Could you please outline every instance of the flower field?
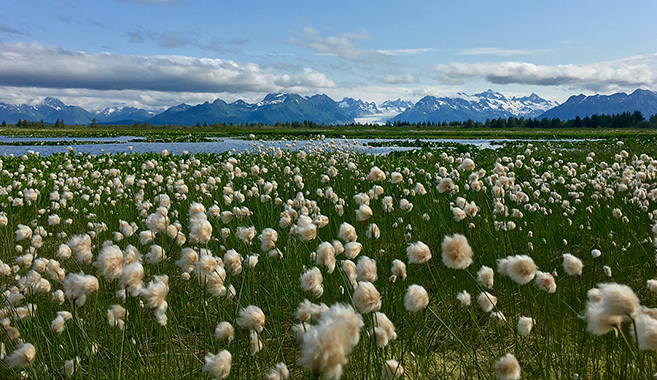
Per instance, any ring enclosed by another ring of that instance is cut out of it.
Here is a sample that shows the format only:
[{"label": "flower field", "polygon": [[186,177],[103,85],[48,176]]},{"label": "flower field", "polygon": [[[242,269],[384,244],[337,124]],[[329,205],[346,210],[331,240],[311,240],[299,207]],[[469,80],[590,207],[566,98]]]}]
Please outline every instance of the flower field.
[{"label": "flower field", "polygon": [[303,147],[288,141],[286,151],[255,140],[249,153],[184,155],[144,153],[93,156],[70,149],[67,154],[0,158],[0,379],[225,379],[631,379],[652,378],[657,370],[657,266],[657,144],[649,138],[572,142],[514,142],[494,151],[456,145],[380,155],[359,154],[352,140],[318,138]]}]

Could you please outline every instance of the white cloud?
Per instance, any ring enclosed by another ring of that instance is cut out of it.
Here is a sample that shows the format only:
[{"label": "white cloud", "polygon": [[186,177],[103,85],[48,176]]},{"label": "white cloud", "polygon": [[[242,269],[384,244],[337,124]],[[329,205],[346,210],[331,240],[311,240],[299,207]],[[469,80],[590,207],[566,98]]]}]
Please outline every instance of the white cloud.
[{"label": "white cloud", "polygon": [[524,55],[531,55],[544,53],[549,51],[545,49],[502,49],[491,47],[481,47],[479,48],[467,49],[458,53],[460,55],[492,55],[501,56]]},{"label": "white cloud", "polygon": [[249,63],[238,63],[230,60],[212,59],[169,55],[143,56],[101,53],[103,54],[70,51],[51,45],[16,43],[18,44],[0,44],[0,86],[64,89],[117,90],[135,90],[169,92],[230,93],[287,91],[292,92],[303,92],[336,86],[334,82],[323,74],[310,69],[305,69],[293,75],[283,74],[272,68],[265,68],[257,64]]},{"label": "white cloud", "polygon": [[372,38],[366,30],[361,30],[355,33],[342,33],[336,36],[323,37],[320,31],[311,27],[305,27],[302,35],[303,39],[291,38],[287,41],[290,44],[310,48],[322,54],[336,56],[344,60],[362,63],[378,63],[387,59],[387,55],[377,51],[362,49],[355,45],[357,41],[371,40]]},{"label": "white cloud", "polygon": [[385,50],[377,50],[379,53],[387,55],[396,56],[409,55],[413,55],[422,53],[431,52],[435,51],[437,49],[431,48],[410,48],[408,49]]},{"label": "white cloud", "polygon": [[289,75],[281,75],[275,82],[275,84],[284,88],[312,87],[315,88],[327,88],[336,87],[335,83],[329,79],[322,73],[320,73],[309,68],[304,68],[302,72],[291,76]]},{"label": "white cloud", "polygon": [[396,76],[388,75],[381,80],[385,84],[401,84],[418,83],[419,81],[418,77],[409,73],[400,76]]},{"label": "white cloud", "polygon": [[238,99],[242,99],[248,102],[256,102],[261,101],[264,95],[259,92],[227,93],[223,92],[171,92],[140,90],[100,90],[78,89],[61,89],[26,87],[16,87],[0,86],[0,102],[11,104],[38,104],[43,102],[46,97],[54,97],[69,105],[74,105],[82,107],[90,111],[100,110],[112,106],[127,106],[144,109],[162,111],[167,108],[182,103],[194,105],[207,101],[211,102],[218,98],[230,103]]},{"label": "white cloud", "polygon": [[655,88],[657,84],[657,71],[643,62],[651,61],[657,59],[657,54],[650,54],[624,58],[619,60],[580,65],[540,65],[524,62],[468,63],[453,63],[436,65],[435,70],[439,79],[445,84],[458,85],[463,84],[465,79],[474,78],[482,78],[491,83],[498,84],[514,84],[548,86],[563,86],[601,92],[632,90],[641,87]]}]

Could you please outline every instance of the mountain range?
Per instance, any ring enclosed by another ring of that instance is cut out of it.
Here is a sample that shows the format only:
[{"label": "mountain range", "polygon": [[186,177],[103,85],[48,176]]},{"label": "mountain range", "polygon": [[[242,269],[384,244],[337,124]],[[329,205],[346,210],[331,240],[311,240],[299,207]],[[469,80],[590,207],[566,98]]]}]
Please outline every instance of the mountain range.
[{"label": "mountain range", "polygon": [[582,118],[596,114],[617,114],[625,112],[633,112],[637,110],[647,119],[652,115],[657,114],[657,93],[650,91],[641,89],[637,89],[629,95],[624,93],[618,93],[610,95],[598,95],[586,96],[581,94],[576,96],[572,96],[564,103],[544,113],[541,117],[546,117],[550,119],[557,118],[564,120],[573,119],[578,116]]},{"label": "mountain range", "polygon": [[63,120],[67,123],[72,124],[90,124],[95,117],[99,123],[112,124],[124,124],[128,122],[131,124],[138,120],[148,120],[157,114],[155,112],[131,107],[111,107],[100,111],[90,112],[80,107],[66,105],[56,98],[46,97],[44,102],[36,105],[11,105],[0,102],[0,119],[4,120],[10,123],[15,123],[19,119],[35,121],[43,120],[46,123],[55,123],[57,119]]},{"label": "mountain range", "polygon": [[389,100],[385,101],[378,106],[373,102],[367,102],[357,99],[346,97],[341,100],[337,105],[349,116],[354,118],[357,123],[383,123],[397,115],[412,107],[413,103],[399,98],[396,100]]},{"label": "mountain range", "polygon": [[315,95],[307,98],[296,94],[268,94],[261,102],[252,104],[239,100],[229,104],[219,98],[212,103],[208,102],[194,106],[183,104],[171,108],[149,120],[151,124],[159,125],[172,124],[193,124],[197,122],[206,123],[254,123],[273,124],[279,122],[309,121],[336,125],[353,123],[354,119],[346,114],[332,99],[325,95]]},{"label": "mountain range", "polygon": [[490,90],[472,95],[459,92],[458,97],[451,98],[445,97],[426,96],[418,101],[414,106],[394,117],[392,121],[424,122],[463,121],[470,119],[483,122],[487,119],[517,117],[534,118],[557,106],[556,102],[543,99],[533,93],[527,97],[515,98],[506,98],[503,94]]},{"label": "mountain range", "polygon": [[615,114],[640,110],[646,119],[657,113],[657,93],[639,89],[630,94],[620,93],[610,95],[572,96],[561,105],[533,94],[529,96],[508,98],[500,93],[490,90],[472,95],[460,93],[455,97],[442,97],[426,96],[415,103],[403,99],[390,100],[377,104],[347,97],[338,102],[325,95],[301,96],[297,94],[269,94],[259,103],[249,103],[239,99],[231,104],[219,99],[193,106],[184,103],[167,109],[161,113],[130,107],[113,107],[98,111],[90,112],[80,107],[67,105],[55,98],[46,98],[42,103],[35,105],[13,105],[0,103],[0,119],[13,124],[20,119],[53,123],[58,119],[68,124],[90,124],[94,118],[100,124],[130,124],[147,122],[157,125],[194,125],[198,123],[253,123],[274,124],[278,122],[311,121],[319,124],[382,123],[389,121],[425,122],[462,121],[470,119],[483,122],[488,119],[515,117],[534,118],[559,118],[563,120],[599,114]]}]

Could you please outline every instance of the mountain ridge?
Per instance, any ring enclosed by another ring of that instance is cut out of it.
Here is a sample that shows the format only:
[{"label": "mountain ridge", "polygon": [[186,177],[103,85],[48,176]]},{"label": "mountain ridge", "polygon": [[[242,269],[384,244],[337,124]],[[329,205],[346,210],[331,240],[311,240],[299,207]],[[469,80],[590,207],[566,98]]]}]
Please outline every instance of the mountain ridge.
[{"label": "mountain ridge", "polygon": [[514,97],[508,98],[502,94],[489,89],[489,90],[471,95],[459,92],[458,97],[444,97],[426,96],[418,101],[415,105],[394,117],[391,121],[420,122],[432,122],[436,123],[456,121],[464,121],[470,119],[474,121],[484,122],[488,119],[519,117],[533,118],[558,105],[558,103],[544,99],[533,93],[529,96],[518,98]]},{"label": "mountain ridge", "polygon": [[649,118],[652,115],[657,114],[657,92],[641,89],[637,89],[630,94],[622,93],[617,93],[609,95],[601,95],[599,94],[588,96],[581,94],[572,96],[562,104],[543,113],[540,118],[546,117],[551,119],[556,118],[564,120],[578,117],[582,118],[596,114],[617,114],[625,112],[629,112],[640,111],[645,119]]},{"label": "mountain ridge", "polygon": [[425,96],[416,103],[401,99],[387,100],[379,104],[347,97],[337,102],[324,94],[306,96],[290,93],[267,94],[259,103],[249,103],[241,99],[228,103],[219,98],[196,105],[182,103],[159,112],[126,106],[116,106],[90,112],[81,107],[67,105],[55,98],[47,97],[42,103],[34,105],[25,104],[15,105],[0,103],[0,119],[12,124],[19,119],[53,123],[58,119],[68,124],[90,124],[94,118],[100,124],[132,124],[136,122],[160,125],[173,124],[193,125],[197,123],[257,123],[270,124],[308,121],[330,125],[358,123],[368,123],[381,124],[387,121],[422,122],[481,121],[492,119],[513,117],[570,119],[598,114],[615,114],[639,110],[646,119],[657,113],[657,93],[639,88],[630,94],[620,93],[609,95],[574,95],[562,104],[543,99],[535,93],[521,97],[508,97],[491,89],[475,94],[458,93],[456,97]]},{"label": "mountain ridge", "polygon": [[213,103],[207,102],[194,106],[189,106],[178,109],[170,108],[149,120],[150,123],[155,125],[178,124],[192,125],[198,123],[253,123],[274,124],[278,122],[310,121],[320,124],[348,124],[354,122],[353,118],[346,115],[332,99],[325,95],[316,95],[309,97],[303,97],[297,94],[269,94],[260,102],[252,104],[239,100],[229,104],[218,98]]}]

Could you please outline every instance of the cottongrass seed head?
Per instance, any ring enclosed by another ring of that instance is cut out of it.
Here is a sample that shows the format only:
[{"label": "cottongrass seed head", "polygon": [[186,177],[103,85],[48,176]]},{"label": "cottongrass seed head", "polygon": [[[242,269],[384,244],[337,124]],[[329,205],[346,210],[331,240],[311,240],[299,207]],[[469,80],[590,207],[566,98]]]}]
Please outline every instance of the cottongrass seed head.
[{"label": "cottongrass seed head", "polygon": [[516,380],[520,379],[521,370],[518,362],[514,355],[510,353],[508,353],[496,362],[494,366],[495,372],[498,380]]},{"label": "cottongrass seed head", "polygon": [[583,264],[580,259],[569,253],[565,253],[563,256],[563,267],[566,272],[570,275],[575,276],[582,276]]},{"label": "cottongrass seed head", "polygon": [[647,287],[651,292],[656,293],[657,293],[657,280],[651,279],[649,280],[647,280]]},{"label": "cottongrass seed head", "polygon": [[427,307],[429,301],[428,294],[424,287],[414,284],[408,287],[405,297],[405,306],[407,310],[413,312],[417,312]]},{"label": "cottongrass seed head", "polygon": [[395,276],[401,280],[403,280],[407,277],[406,270],[406,265],[403,261],[397,259],[393,260],[391,271]]},{"label": "cottongrass seed head", "polygon": [[636,316],[636,335],[634,329],[630,329],[630,332],[635,341],[638,342],[639,348],[642,350],[646,350],[657,351],[657,320],[652,314],[643,313]]},{"label": "cottongrass seed head", "polygon": [[625,317],[634,318],[640,311],[640,302],[633,290],[627,285],[612,283],[605,283],[601,284],[597,284],[602,293],[602,299],[601,303],[605,311],[604,312],[605,315],[616,315]]},{"label": "cottongrass seed head", "polygon": [[494,284],[494,272],[492,268],[483,265],[477,273],[477,280],[479,284],[488,288],[492,288]]},{"label": "cottongrass seed head", "polygon": [[321,272],[318,267],[314,267],[309,269],[303,274],[301,275],[300,280],[302,289],[311,293],[316,297],[321,297],[323,293],[324,289],[322,284],[323,278]]},{"label": "cottongrass seed head", "polygon": [[432,258],[432,254],[430,248],[424,243],[420,241],[408,245],[406,251],[409,263],[415,263],[420,264],[424,263],[428,261]]},{"label": "cottongrass seed head", "polygon": [[461,304],[464,307],[468,307],[471,303],[471,296],[465,289],[457,294],[457,299]]},{"label": "cottongrass seed head", "polygon": [[215,355],[211,353],[206,354],[205,358],[205,363],[203,367],[203,372],[207,372],[212,376],[217,379],[224,379],[229,376],[231,368],[232,360],[232,356],[230,352],[226,350],[222,350],[217,354]]},{"label": "cottongrass seed head", "polygon": [[317,325],[307,330],[302,337],[301,350],[302,356],[298,363],[318,377],[323,375],[326,380],[337,380],[341,378],[343,367],[347,362],[352,349],[359,341],[360,330],[364,324],[361,316],[355,312],[351,306],[342,304],[336,304],[323,314]]},{"label": "cottongrass seed head", "polygon": [[402,377],[404,373],[403,367],[394,359],[391,359],[386,361],[383,365],[382,374],[382,380],[394,380],[398,379]]},{"label": "cottongrass seed head", "polygon": [[318,265],[322,265],[327,268],[327,273],[331,273],[334,271],[336,263],[335,256],[335,249],[331,243],[327,242],[322,242],[317,249],[317,254],[315,258],[315,263]]},{"label": "cottongrass seed head", "polygon": [[554,278],[551,273],[543,272],[537,270],[534,278],[534,282],[536,286],[541,290],[550,293],[555,293],[557,285]]},{"label": "cottongrass seed head", "polygon": [[506,273],[512,280],[521,285],[527,284],[535,278],[536,266],[532,258],[526,255],[507,256]]},{"label": "cottongrass seed head", "polygon": [[28,343],[24,343],[19,346],[8,356],[5,359],[9,368],[11,369],[18,368],[26,368],[35,361],[36,355],[36,349],[32,344]]},{"label": "cottongrass seed head", "polygon": [[534,323],[534,322],[533,318],[529,317],[521,317],[519,318],[518,327],[518,333],[523,336],[528,336],[532,330]]},{"label": "cottongrass seed head", "polygon": [[344,253],[347,258],[349,259],[353,259],[359,255],[363,247],[361,243],[354,241],[346,243],[343,247]]},{"label": "cottongrass seed head", "polygon": [[381,307],[381,300],[379,291],[376,288],[371,282],[363,281],[359,281],[357,286],[354,291],[353,296],[353,302],[355,307],[363,314],[379,310]]},{"label": "cottongrass seed head", "polygon": [[444,263],[448,268],[459,269],[466,269],[472,262],[472,250],[469,244],[466,237],[460,234],[455,234],[451,236],[445,236],[442,245],[442,259]]},{"label": "cottongrass seed head", "polygon": [[234,338],[234,328],[228,321],[224,321],[219,323],[215,329],[215,337],[220,340],[227,341],[229,344]]},{"label": "cottongrass seed head", "polygon": [[607,283],[605,284],[598,284],[597,288],[589,290],[585,313],[583,317],[587,322],[587,330],[595,335],[603,335],[613,330],[617,336],[623,322],[628,322],[636,318],[642,310],[638,299],[630,287],[624,285],[613,283]]},{"label": "cottongrass seed head", "polygon": [[489,312],[493,310],[497,303],[497,297],[496,297],[491,294],[487,292],[481,292],[477,299],[479,305],[484,312]]},{"label": "cottongrass seed head", "polygon": [[339,230],[338,237],[344,241],[347,242],[352,242],[357,240],[357,236],[355,228],[350,224],[346,222],[344,222],[340,225]]},{"label": "cottongrass seed head", "polygon": [[373,282],[377,279],[377,270],[376,261],[366,256],[362,256],[358,261],[358,263],[355,269],[357,278],[358,281],[362,281]]},{"label": "cottongrass seed head", "polygon": [[258,307],[254,305],[250,305],[245,308],[241,309],[238,314],[237,323],[240,327],[247,328],[255,331],[259,333],[263,331],[265,323],[265,316],[262,310]]}]

